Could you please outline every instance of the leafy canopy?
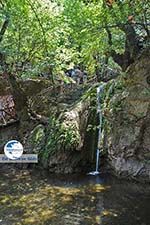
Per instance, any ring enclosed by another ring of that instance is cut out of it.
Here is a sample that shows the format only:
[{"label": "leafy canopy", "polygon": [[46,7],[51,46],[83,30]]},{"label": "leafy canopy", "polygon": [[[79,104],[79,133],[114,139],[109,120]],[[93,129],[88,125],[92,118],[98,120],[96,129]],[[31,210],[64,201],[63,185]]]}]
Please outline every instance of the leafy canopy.
[{"label": "leafy canopy", "polygon": [[[7,63],[18,76],[27,77],[45,74],[54,80],[54,74],[60,74],[74,64],[80,64],[87,69],[90,74],[94,74],[97,67],[100,67],[103,62],[104,58],[108,56],[111,50],[115,50],[118,53],[123,53],[125,48],[125,42],[126,38],[123,26],[128,23],[132,23],[139,38],[143,39],[147,36],[149,36],[149,11],[149,1],[145,0],[72,0],[0,0],[0,26],[3,27],[3,23],[7,18],[9,21],[8,25],[0,46],[0,52],[6,56]],[[112,43],[110,47],[108,35],[108,28],[111,33]],[[115,65],[111,57],[110,58],[111,67]]]}]

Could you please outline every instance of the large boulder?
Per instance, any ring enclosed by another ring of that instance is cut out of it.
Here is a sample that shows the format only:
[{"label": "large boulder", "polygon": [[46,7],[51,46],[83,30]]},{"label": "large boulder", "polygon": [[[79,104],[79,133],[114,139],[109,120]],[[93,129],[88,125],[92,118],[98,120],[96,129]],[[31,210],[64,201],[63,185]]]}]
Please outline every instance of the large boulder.
[{"label": "large boulder", "polygon": [[[87,130],[89,119],[91,115],[90,111],[90,107],[91,103],[90,98],[87,98],[75,104],[71,107],[69,107],[67,111],[61,113],[58,118],[52,118],[46,130],[46,140],[45,145],[40,155],[41,155],[40,160],[43,167],[48,169],[50,172],[57,173],[70,173],[82,171],[87,171],[91,159],[91,155],[92,149],[85,148],[85,141],[88,133]],[[94,123],[96,122],[94,117]]]},{"label": "large boulder", "polygon": [[150,180],[150,75],[149,73],[150,69],[150,65],[148,59],[150,55],[150,51],[145,51],[137,60],[134,64],[130,66],[126,73],[122,75],[122,77],[117,79],[111,88],[113,95],[110,99],[105,102],[105,116],[107,121],[105,124],[105,148],[107,148],[108,153],[108,157],[110,164],[117,174],[141,179],[146,180]]},{"label": "large boulder", "polygon": [[[92,156],[95,155],[95,151],[93,143],[97,142],[96,141],[96,130],[87,130],[89,124],[93,127],[94,124],[96,127],[96,87],[85,88],[85,90],[81,87],[77,87],[76,89],[72,90],[65,95],[57,95],[52,97],[53,93],[41,90],[43,91],[32,97],[32,103],[33,101],[32,109],[37,113],[48,118],[48,123],[43,125],[41,124],[35,124],[34,128],[25,134],[23,139],[24,149],[26,153],[37,153],[39,157],[39,165],[43,168],[47,169],[53,173],[69,173],[90,170],[90,167],[95,159],[96,158]],[[40,108],[44,103],[44,107],[39,110],[37,109],[35,104],[38,100]],[[58,98],[61,97],[61,101],[60,99],[54,102],[54,98]],[[43,98],[44,102],[42,104],[39,100]]]},{"label": "large boulder", "polygon": [[[1,150],[8,139],[17,139],[23,144],[25,153],[37,153],[39,157],[39,164],[43,169],[43,167],[54,173],[70,173],[90,169],[91,162],[95,159],[95,150],[92,144],[96,142],[96,130],[87,131],[88,125],[96,125],[96,86],[92,87],[88,84],[84,87],[80,85],[71,87],[70,85],[64,85],[63,89],[58,85],[51,85],[50,81],[41,79],[30,79],[26,80],[16,80],[15,83],[19,91],[15,93],[18,105],[25,104],[21,101],[20,92],[27,98],[27,111],[29,118],[23,120],[20,116],[17,126],[17,130],[14,131],[15,124],[12,124],[8,135],[7,126],[4,128],[3,133],[6,132],[6,135],[1,136],[2,141],[0,144]],[[8,82],[3,80],[3,91],[9,87]],[[19,111],[22,116],[25,111]]]}]

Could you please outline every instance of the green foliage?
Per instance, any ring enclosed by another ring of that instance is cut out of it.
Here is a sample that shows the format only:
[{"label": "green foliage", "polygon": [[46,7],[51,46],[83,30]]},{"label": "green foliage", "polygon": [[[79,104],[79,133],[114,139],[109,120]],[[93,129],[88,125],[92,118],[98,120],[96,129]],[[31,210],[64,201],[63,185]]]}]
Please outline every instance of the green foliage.
[{"label": "green foliage", "polygon": [[[48,77],[54,80],[54,74],[60,74],[74,64],[80,64],[84,66],[92,76],[95,72],[96,67],[103,63],[104,58],[110,53],[110,47],[108,43],[108,35],[106,31],[106,27],[110,28],[112,35],[112,44],[111,48],[120,53],[124,51],[125,41],[125,35],[121,28],[123,23],[124,24],[128,23],[129,16],[133,17],[132,22],[136,29],[136,31],[141,38],[148,34],[148,26],[149,16],[148,11],[149,5],[149,1],[143,1],[136,0],[132,1],[128,0],[122,1],[113,1],[112,5],[108,6],[104,0],[91,1],[75,0],[43,0],[45,1],[39,0],[2,0],[0,3],[0,22],[1,28],[5,19],[9,18],[9,24],[0,47],[0,52],[5,53],[7,62],[10,66],[12,71],[22,77],[36,77],[37,75],[44,74]],[[115,63],[111,65],[115,67]]]},{"label": "green foliage", "polygon": [[76,125],[69,125],[65,126],[65,124],[58,120],[54,118],[51,118],[49,121],[49,125],[46,133],[47,133],[46,147],[45,148],[42,153],[42,157],[47,160],[49,156],[60,151],[62,152],[65,151],[70,151],[74,149],[79,145],[80,137],[76,127],[74,126]]}]

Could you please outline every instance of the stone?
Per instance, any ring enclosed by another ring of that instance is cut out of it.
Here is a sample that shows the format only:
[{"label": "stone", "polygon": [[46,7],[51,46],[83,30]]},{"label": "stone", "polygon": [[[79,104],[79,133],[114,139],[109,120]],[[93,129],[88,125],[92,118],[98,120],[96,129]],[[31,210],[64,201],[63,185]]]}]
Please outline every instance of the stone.
[{"label": "stone", "polygon": [[150,181],[150,126],[150,89],[147,80],[149,76],[150,66],[148,59],[148,55],[150,55],[150,51],[146,50],[135,63],[130,66],[126,72],[126,76],[119,77],[115,80],[115,84],[117,87],[117,81],[119,84],[121,79],[124,84],[122,91],[115,89],[114,92],[114,96],[106,103],[107,109],[107,113],[105,117],[107,121],[107,126],[105,129],[110,131],[105,132],[105,139],[106,139],[104,148],[108,150],[108,161],[116,173],[117,174],[136,178],[140,180],[145,180]]}]

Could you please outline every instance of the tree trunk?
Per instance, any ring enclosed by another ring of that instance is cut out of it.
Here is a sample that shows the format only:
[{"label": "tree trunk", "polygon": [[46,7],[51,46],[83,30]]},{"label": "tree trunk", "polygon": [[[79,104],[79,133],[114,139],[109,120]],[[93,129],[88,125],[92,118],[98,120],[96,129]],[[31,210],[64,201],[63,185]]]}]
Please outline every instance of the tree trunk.
[{"label": "tree trunk", "polygon": [[18,118],[20,121],[24,121],[29,120],[30,116],[29,118],[28,109],[28,104],[27,97],[24,92],[19,85],[15,77],[11,74],[8,75],[8,80],[10,84],[12,93],[14,100],[15,104],[15,108],[17,113]]},{"label": "tree trunk", "polygon": [[[132,64],[135,60],[141,49],[139,45],[139,40],[137,35],[132,24],[129,23],[119,27],[124,32],[126,37],[125,46],[125,50],[123,54],[116,53],[116,51],[112,49],[110,53],[113,59],[122,69],[124,72],[128,67],[128,66]],[[110,46],[111,48],[113,44],[112,41],[112,35],[109,29],[107,27],[106,29],[108,36],[108,42]]]},{"label": "tree trunk", "polygon": [[0,43],[2,41],[5,33],[9,24],[9,20],[10,19],[6,18],[2,26],[0,33]]}]

